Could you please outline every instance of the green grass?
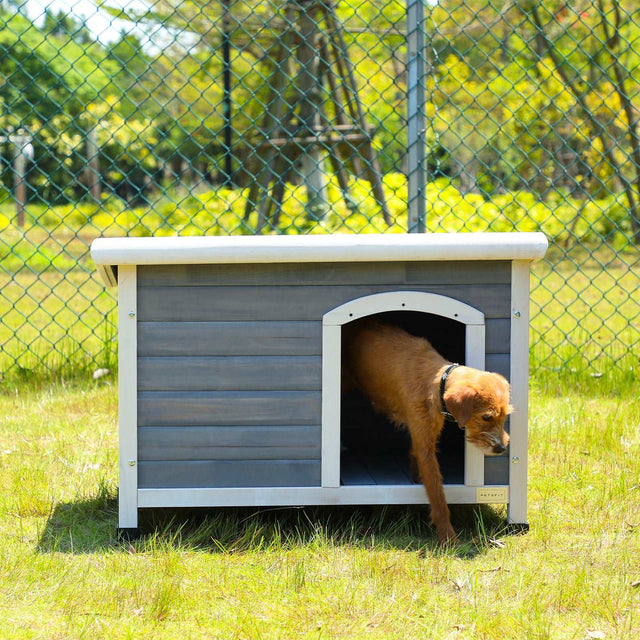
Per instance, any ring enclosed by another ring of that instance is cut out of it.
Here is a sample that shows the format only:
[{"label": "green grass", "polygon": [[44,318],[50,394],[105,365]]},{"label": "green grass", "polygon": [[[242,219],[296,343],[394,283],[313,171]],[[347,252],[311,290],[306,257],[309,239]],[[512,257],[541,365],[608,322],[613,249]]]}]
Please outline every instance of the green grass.
[{"label": "green grass", "polygon": [[640,273],[637,268],[640,253],[636,247],[618,251],[603,245],[596,249],[579,246],[564,250],[552,245],[546,258],[532,264],[531,291],[531,370],[536,378],[552,386],[560,384],[562,389],[581,388],[586,392],[607,392],[639,380],[640,314],[637,292],[640,288]]},{"label": "green grass", "polygon": [[522,536],[505,535],[503,509],[453,507],[453,521],[463,540],[459,549],[438,548],[425,507],[356,507],[256,510],[150,511],[143,516],[146,538],[131,544],[116,541],[116,390],[108,384],[37,388],[29,385],[0,393],[0,626],[3,638],[185,638],[347,638],[580,639],[594,637],[629,640],[640,636],[640,481],[637,458],[640,442],[640,407],[635,384],[626,383],[613,394],[554,393],[560,385],[536,381],[531,391],[529,512],[532,531]]}]

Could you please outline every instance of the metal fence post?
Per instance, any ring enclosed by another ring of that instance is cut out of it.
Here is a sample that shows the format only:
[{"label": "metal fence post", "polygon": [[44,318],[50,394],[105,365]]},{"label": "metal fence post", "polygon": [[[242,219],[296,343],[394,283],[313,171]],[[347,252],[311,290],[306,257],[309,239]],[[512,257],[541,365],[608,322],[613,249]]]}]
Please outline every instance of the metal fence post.
[{"label": "metal fence post", "polygon": [[407,97],[408,159],[408,231],[414,233],[423,233],[426,227],[425,220],[425,197],[426,183],[425,160],[425,103],[426,99],[424,54],[425,48],[425,21],[424,0],[407,0]]}]

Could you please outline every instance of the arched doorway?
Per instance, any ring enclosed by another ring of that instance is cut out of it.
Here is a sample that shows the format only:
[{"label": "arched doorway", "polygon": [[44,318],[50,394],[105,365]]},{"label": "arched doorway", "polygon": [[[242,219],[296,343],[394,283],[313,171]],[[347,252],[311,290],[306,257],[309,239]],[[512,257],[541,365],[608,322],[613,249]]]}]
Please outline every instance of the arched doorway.
[{"label": "arched doorway", "polygon": [[[408,466],[408,437],[395,429],[381,416],[373,412],[362,399],[341,397],[341,354],[343,326],[360,318],[373,316],[397,324],[412,334],[426,337],[443,356],[450,360],[478,368],[484,368],[485,352],[485,327],[484,314],[471,306],[449,297],[424,292],[401,291],[370,295],[350,301],[325,314],[323,320],[322,487],[378,485],[393,486],[413,485]],[[484,481],[484,457],[481,451],[465,442],[462,433],[455,429],[443,433],[441,440],[441,464],[447,485],[481,486]],[[359,430],[365,429],[368,437],[363,438]],[[358,448],[359,442],[366,444]]]}]

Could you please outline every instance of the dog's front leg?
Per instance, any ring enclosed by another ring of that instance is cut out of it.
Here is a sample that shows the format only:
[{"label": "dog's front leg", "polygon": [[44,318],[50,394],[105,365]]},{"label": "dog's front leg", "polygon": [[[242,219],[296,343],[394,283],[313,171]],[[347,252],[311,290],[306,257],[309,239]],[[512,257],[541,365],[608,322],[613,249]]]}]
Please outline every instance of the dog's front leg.
[{"label": "dog's front leg", "polygon": [[438,541],[444,543],[455,541],[457,537],[450,521],[450,512],[444,494],[442,476],[436,454],[436,442],[429,439],[412,437],[412,450],[411,454],[414,458],[417,465],[421,480],[425,488],[430,503],[431,519],[436,529]]}]

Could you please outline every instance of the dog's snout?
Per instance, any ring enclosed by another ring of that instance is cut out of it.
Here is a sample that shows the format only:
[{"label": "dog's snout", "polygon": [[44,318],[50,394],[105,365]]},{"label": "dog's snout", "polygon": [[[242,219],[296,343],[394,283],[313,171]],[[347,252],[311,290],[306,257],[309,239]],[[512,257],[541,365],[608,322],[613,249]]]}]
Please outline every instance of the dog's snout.
[{"label": "dog's snout", "polygon": [[505,452],[506,448],[505,444],[500,443],[493,445],[492,451],[494,454],[499,455]]}]

